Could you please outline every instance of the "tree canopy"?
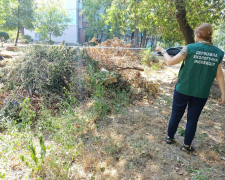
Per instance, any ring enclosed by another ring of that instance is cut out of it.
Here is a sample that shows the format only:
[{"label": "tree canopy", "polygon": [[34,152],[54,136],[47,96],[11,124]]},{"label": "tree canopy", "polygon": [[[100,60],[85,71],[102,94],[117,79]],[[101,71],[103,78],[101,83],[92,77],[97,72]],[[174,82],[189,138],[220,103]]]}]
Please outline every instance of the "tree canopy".
[{"label": "tree canopy", "polygon": [[[85,3],[85,9],[83,12],[86,16],[89,24],[100,24],[100,26],[89,25],[93,29],[95,28],[97,32],[99,26],[102,31],[107,24],[111,32],[115,37],[119,34],[125,34],[129,32],[136,32],[139,34],[146,32],[149,37],[153,34],[157,34],[157,36],[161,36],[161,39],[166,42],[180,42],[185,41],[186,44],[193,43],[194,41],[194,30],[196,26],[204,22],[207,22],[215,25],[216,27],[218,21],[222,16],[221,11],[225,9],[225,5],[224,0],[213,1],[209,0],[195,0],[197,1],[189,0],[172,0],[170,1],[164,0],[107,0],[101,1],[97,0],[92,1],[88,0]],[[102,8],[104,8],[104,15],[98,11]]]},{"label": "tree canopy", "polygon": [[43,38],[52,40],[51,39],[51,36],[58,37],[56,36],[61,36],[68,26],[68,24],[71,20],[68,13],[67,12],[63,6],[61,0],[47,0],[49,1],[44,0],[40,0],[38,4],[38,7],[36,11],[36,16],[37,20],[35,26],[35,31],[39,33]]},{"label": "tree canopy", "polygon": [[103,34],[108,37],[109,37],[112,35],[110,31],[109,32],[110,27],[106,25],[106,20],[105,22],[104,14],[107,8],[111,5],[112,1],[113,0],[85,0],[83,3],[84,7],[82,11],[82,14],[84,14],[86,19],[88,22],[88,27],[86,31],[88,38],[89,39],[96,35],[96,34],[103,35]]},{"label": "tree canopy", "polygon": [[17,30],[17,33],[16,44],[19,37],[19,32],[21,28],[25,28],[30,30],[34,29],[34,25],[35,19],[34,15],[35,1],[33,0],[3,0],[0,4],[1,8],[2,6],[1,13],[0,28],[4,30]]}]

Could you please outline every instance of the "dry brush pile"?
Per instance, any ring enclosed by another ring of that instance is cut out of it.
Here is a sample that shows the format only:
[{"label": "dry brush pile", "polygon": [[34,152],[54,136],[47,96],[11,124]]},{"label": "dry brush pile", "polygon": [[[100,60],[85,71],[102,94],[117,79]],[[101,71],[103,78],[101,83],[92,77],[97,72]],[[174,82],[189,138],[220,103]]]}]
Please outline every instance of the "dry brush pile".
[{"label": "dry brush pile", "polygon": [[87,49],[87,51],[91,57],[97,61],[99,61],[99,66],[104,67],[109,70],[115,70],[119,67],[125,68],[128,67],[142,67],[140,63],[141,59],[141,56],[139,52],[131,49],[128,49],[132,47],[131,46],[130,44],[126,45],[124,41],[117,38],[113,38],[112,40],[109,39],[102,43],[94,47],[96,48],[91,48]]},{"label": "dry brush pile", "polygon": [[[150,98],[159,93],[158,84],[147,80],[146,78],[141,76],[141,71],[144,65],[141,63],[142,53],[130,49],[106,49],[90,48],[86,49],[78,48],[72,48],[62,45],[54,47],[50,47],[34,46],[26,50],[25,55],[15,59],[9,64],[4,65],[0,70],[1,77],[0,82],[2,87],[0,97],[0,106],[3,116],[15,119],[21,119],[21,110],[23,113],[23,108],[28,111],[33,116],[29,119],[35,120],[38,116],[40,111],[44,108],[50,109],[54,115],[61,109],[72,105],[75,106],[85,99],[94,98],[96,103],[95,106],[97,111],[101,113],[102,110],[109,109],[122,101],[126,97],[131,101],[145,97]],[[123,47],[128,48],[131,46],[125,44],[124,41],[115,38],[112,40],[108,40],[96,47],[104,46],[118,48]],[[113,77],[117,77],[117,83],[110,85],[104,82],[107,77]],[[103,67],[110,71],[108,73],[100,72]],[[131,94],[138,94],[134,96]]]},{"label": "dry brush pile", "polygon": [[[143,72],[144,68],[142,60],[146,54],[139,50],[133,49],[131,49],[131,44],[126,44],[124,41],[117,38],[113,38],[112,40],[109,39],[104,42],[100,44],[97,41],[96,44],[99,44],[93,48],[88,48],[87,51],[90,56],[94,59],[99,62],[99,67],[104,68],[108,70],[116,71],[122,78],[124,80],[132,86],[134,90],[135,94],[137,94],[140,92],[143,94],[147,93],[152,96],[153,95],[157,95],[155,94],[159,93],[158,84],[153,82],[149,82],[145,77],[141,76],[141,72]],[[151,55],[147,54],[149,61],[156,58]],[[91,41],[95,42],[95,38]]]},{"label": "dry brush pile", "polygon": [[128,100],[126,104],[129,104],[131,96],[131,91],[128,84],[119,78],[116,84],[106,85],[104,79],[109,76],[117,76],[117,74],[113,72],[101,72],[98,66],[98,62],[94,60],[86,53],[85,49],[77,48],[77,49],[59,45],[61,46],[51,47],[34,46],[26,50],[24,56],[18,58],[14,58],[11,62],[0,69],[0,73],[1,77],[0,82],[2,86],[0,94],[0,105],[2,118],[8,117],[15,120],[20,120],[25,113],[26,118],[34,122],[45,108],[49,109],[54,115],[58,113],[60,109],[71,107],[75,107],[85,100],[94,99],[93,109],[102,116],[102,114],[106,115],[113,108],[119,104],[123,104],[124,98]]}]

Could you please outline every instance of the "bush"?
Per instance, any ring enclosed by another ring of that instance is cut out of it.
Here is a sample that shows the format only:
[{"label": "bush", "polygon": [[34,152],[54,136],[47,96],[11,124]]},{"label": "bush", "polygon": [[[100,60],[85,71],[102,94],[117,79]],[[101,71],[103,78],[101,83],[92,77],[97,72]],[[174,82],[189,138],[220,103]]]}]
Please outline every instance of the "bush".
[{"label": "bush", "polygon": [[54,41],[50,40],[49,39],[48,44],[53,45],[54,43]]},{"label": "bush", "polygon": [[28,44],[29,42],[33,42],[34,41],[30,35],[21,35],[20,39],[22,43]]},{"label": "bush", "polygon": [[103,72],[99,71],[98,66],[98,62],[94,61],[89,61],[88,71],[90,82],[90,90],[92,94],[92,98],[94,101],[92,107],[92,114],[99,118],[104,118],[111,112],[118,112],[120,111],[122,106],[126,106],[125,107],[129,106],[130,102],[132,101],[131,98],[131,89],[129,85],[124,81],[122,79],[118,78],[118,82],[106,86],[104,80],[107,75],[118,76],[113,72]]},{"label": "bush", "polygon": [[0,37],[1,41],[4,41],[5,39],[5,41],[9,39],[9,37],[8,33],[4,32],[0,32]]},{"label": "bush", "polygon": [[2,43],[2,48],[3,46],[3,42],[8,40],[9,38],[9,37],[8,33],[4,32],[0,32],[0,39]]}]

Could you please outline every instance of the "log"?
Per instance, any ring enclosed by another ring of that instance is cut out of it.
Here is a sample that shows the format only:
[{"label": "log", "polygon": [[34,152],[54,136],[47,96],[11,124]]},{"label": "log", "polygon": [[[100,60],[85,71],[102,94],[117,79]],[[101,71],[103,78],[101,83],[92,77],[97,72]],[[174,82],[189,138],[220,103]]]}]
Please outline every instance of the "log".
[{"label": "log", "polygon": [[136,67],[124,67],[126,68],[121,67],[117,67],[117,70],[122,70],[131,69],[140,71],[144,71],[144,69]]}]

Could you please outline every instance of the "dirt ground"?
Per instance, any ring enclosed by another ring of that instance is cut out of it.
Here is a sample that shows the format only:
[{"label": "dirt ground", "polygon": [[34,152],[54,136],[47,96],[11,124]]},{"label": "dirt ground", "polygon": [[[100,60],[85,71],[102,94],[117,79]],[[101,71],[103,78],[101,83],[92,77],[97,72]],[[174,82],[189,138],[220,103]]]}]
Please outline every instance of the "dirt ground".
[{"label": "dirt ground", "polygon": [[[87,136],[86,144],[84,144],[85,153],[86,157],[80,161],[84,163],[83,169],[76,164],[72,165],[72,170],[77,170],[77,173],[72,174],[72,179],[86,179],[93,176],[92,170],[96,168],[97,172],[95,176],[96,179],[122,179],[126,180],[131,179],[155,180],[196,179],[204,179],[221,180],[225,178],[224,171],[225,161],[220,158],[225,156],[224,127],[225,124],[224,119],[225,106],[217,106],[217,95],[213,94],[214,98],[209,99],[204,109],[200,118],[196,136],[192,144],[196,149],[196,153],[188,154],[180,151],[183,141],[183,137],[176,133],[176,142],[173,146],[165,143],[166,132],[171,112],[172,100],[173,93],[180,65],[175,65],[153,73],[150,79],[158,82],[161,91],[160,95],[153,100],[150,104],[147,99],[137,102],[135,106],[132,105],[128,108],[124,108],[123,113],[119,115],[113,115],[107,118],[107,120],[98,124],[99,128],[94,133]],[[186,112],[182,119],[179,127],[185,129],[186,119]],[[219,87],[215,84],[212,88],[212,92]],[[94,142],[93,137],[97,138]],[[101,170],[104,166],[104,172]]]},{"label": "dirt ground", "polygon": [[[80,168],[75,163],[71,169],[78,172],[71,176],[75,179],[86,179],[94,175],[90,169],[97,168],[96,179],[122,179],[126,180],[131,179],[156,180],[202,179],[223,180],[225,177],[224,173],[225,167],[225,161],[221,159],[225,154],[224,130],[225,124],[224,119],[225,105],[221,106],[217,105],[218,100],[210,97],[200,117],[197,132],[192,145],[196,148],[196,152],[189,154],[180,151],[183,141],[183,137],[178,134],[175,135],[176,143],[172,145],[165,144],[166,132],[171,113],[172,99],[174,88],[176,82],[179,69],[179,65],[175,65],[152,74],[151,78],[159,83],[161,94],[150,103],[145,98],[134,106],[132,105],[128,108],[124,108],[123,113],[119,115],[113,115],[107,118],[106,122],[99,122],[99,127],[94,133],[87,136],[87,140],[84,146],[86,157],[82,160],[84,169]],[[185,129],[186,119],[186,112],[180,123],[179,128]],[[97,139],[93,145],[93,136]],[[215,89],[219,87],[215,83]],[[103,173],[100,169],[105,168]]]},{"label": "dirt ground", "polygon": [[[195,138],[193,142],[196,152],[189,154],[180,151],[183,141],[183,137],[178,134],[175,135],[176,143],[172,145],[165,144],[166,132],[172,108],[173,92],[176,83],[180,65],[170,66],[156,72],[152,72],[149,80],[155,81],[159,84],[160,94],[150,101],[146,98],[144,98],[133,105],[132,104],[127,108],[123,108],[122,113],[109,115],[105,121],[98,121],[94,123],[98,126],[85,135],[81,153],[77,157],[76,161],[71,161],[71,167],[68,175],[66,179],[94,179],[98,180],[102,179],[123,180],[165,180],[196,179],[225,180],[225,160],[221,159],[225,156],[225,117],[224,119],[225,106],[220,106],[217,104],[220,95],[216,81],[211,90],[211,95],[200,117]],[[15,166],[15,158],[12,157],[6,162],[0,159],[1,165],[7,166],[7,170],[6,179],[26,179],[28,169],[19,163]],[[179,126],[180,128],[185,129],[186,119],[186,112]],[[46,143],[53,146],[54,142],[46,140]]]}]

